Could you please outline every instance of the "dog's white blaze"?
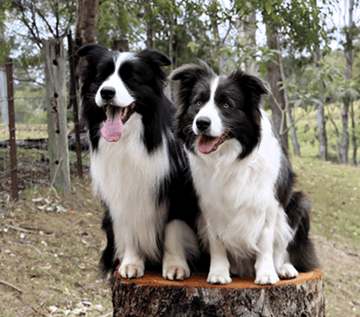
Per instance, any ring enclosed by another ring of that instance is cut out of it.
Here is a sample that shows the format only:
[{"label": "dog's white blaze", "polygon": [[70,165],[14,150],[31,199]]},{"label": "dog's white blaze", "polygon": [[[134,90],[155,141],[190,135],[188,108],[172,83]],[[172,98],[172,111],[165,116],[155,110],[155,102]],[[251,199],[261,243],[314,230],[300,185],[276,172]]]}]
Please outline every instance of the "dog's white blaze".
[{"label": "dog's white blaze", "polygon": [[127,53],[121,53],[115,61],[115,69],[114,73],[107,78],[102,84],[99,88],[96,94],[95,98],[96,104],[100,107],[104,106],[106,103],[101,96],[101,89],[107,86],[115,88],[115,96],[112,102],[114,106],[125,107],[129,106],[129,105],[136,100],[131,95],[127,89],[126,86],[119,75],[119,69],[121,65],[124,61],[130,60],[135,58],[133,53],[125,52]]},{"label": "dog's white blaze", "polygon": [[215,103],[215,92],[219,81],[219,77],[216,77],[211,84],[210,98],[208,102],[202,107],[194,119],[192,127],[195,134],[199,134],[198,127],[197,129],[196,122],[197,118],[202,117],[206,117],[210,119],[211,123],[210,127],[209,134],[214,137],[219,137],[225,132],[219,115],[219,111]]},{"label": "dog's white blaze", "polygon": [[[188,152],[193,176],[196,189],[199,195],[201,209],[204,215],[205,221],[200,222],[200,235],[205,245],[208,246],[208,231],[212,232],[221,241],[237,263],[259,254],[263,254],[258,264],[264,272],[268,258],[273,256],[267,250],[272,251],[274,247],[274,257],[281,258],[277,253],[283,253],[293,235],[292,231],[287,222],[285,212],[276,199],[275,186],[279,173],[282,152],[279,143],[273,134],[269,117],[262,110],[261,129],[261,142],[248,157],[240,161],[236,159],[241,146],[237,140],[225,141],[217,151],[206,155],[198,155]],[[236,274],[241,274],[243,269],[232,267],[231,272],[241,270]],[[282,263],[276,263],[277,269]],[[266,232],[266,237],[262,234]]]},{"label": "dog's white blaze", "polygon": [[91,153],[91,173],[93,180],[94,190],[99,193],[109,207],[112,219],[115,238],[115,255],[121,261],[124,255],[125,249],[131,248],[139,254],[139,249],[150,259],[160,261],[157,246],[157,234],[163,230],[166,210],[165,203],[157,209],[157,195],[160,182],[169,172],[169,163],[165,139],[158,150],[151,155],[148,154],[142,139],[143,132],[142,116],[135,112],[126,124],[121,139],[117,142],[107,142],[104,138],[100,138],[98,151]]}]

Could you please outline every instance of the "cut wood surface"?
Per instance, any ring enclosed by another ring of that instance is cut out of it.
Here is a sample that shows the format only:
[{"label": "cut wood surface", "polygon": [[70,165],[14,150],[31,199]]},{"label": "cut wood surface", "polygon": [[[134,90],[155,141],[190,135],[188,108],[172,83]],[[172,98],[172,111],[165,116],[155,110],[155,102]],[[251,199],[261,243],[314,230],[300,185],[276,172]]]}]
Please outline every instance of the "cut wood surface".
[{"label": "cut wood surface", "polygon": [[295,316],[304,317],[325,316],[325,302],[321,269],[311,273],[300,273],[297,278],[290,280],[281,280],[278,284],[262,286],[254,284],[254,278],[243,278],[233,277],[231,285],[211,285],[206,282],[206,274],[194,274],[188,279],[184,281],[167,281],[160,275],[147,271],[144,277],[137,279],[124,279],[116,272],[112,279],[112,286],[114,313],[114,317],[125,316],[228,316],[261,317]]}]

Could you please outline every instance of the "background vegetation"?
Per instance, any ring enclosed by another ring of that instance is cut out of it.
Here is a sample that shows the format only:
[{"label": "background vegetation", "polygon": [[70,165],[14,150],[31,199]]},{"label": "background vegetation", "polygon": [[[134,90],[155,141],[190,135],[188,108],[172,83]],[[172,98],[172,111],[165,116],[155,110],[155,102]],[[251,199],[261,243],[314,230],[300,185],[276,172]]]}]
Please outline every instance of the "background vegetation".
[{"label": "background vegetation", "polygon": [[[198,63],[199,58],[207,62],[218,73],[227,74],[239,68],[258,74],[271,85],[272,94],[264,99],[264,106],[272,117],[277,130],[281,134],[283,145],[289,149],[298,179],[297,187],[307,193],[313,202],[312,231],[323,267],[328,316],[360,316],[360,268],[359,263],[360,247],[360,174],[357,147],[360,137],[359,0],[204,0],[11,0],[1,0],[0,5],[0,71],[4,68],[6,56],[14,59],[17,137],[21,139],[47,137],[46,127],[44,61],[42,52],[43,40],[51,38],[65,39],[70,31],[76,48],[95,41],[110,48],[128,49],[135,52],[147,48],[158,49],[169,55],[174,64],[168,67],[167,72],[185,63]],[[108,316],[111,309],[110,289],[107,283],[98,276],[97,263],[106,240],[100,229],[102,208],[99,201],[93,199],[89,177],[82,179],[73,177],[70,197],[44,186],[38,186],[22,192],[18,202],[0,198],[0,280],[18,286],[22,293],[1,284],[0,291],[4,295],[0,304],[0,316],[73,316],[81,314],[91,316]],[[46,157],[46,151],[22,150],[18,152],[20,160],[34,156]],[[1,166],[8,167],[7,152],[0,150]],[[0,140],[8,139],[7,125],[1,124]],[[69,130],[73,113],[68,109]],[[75,155],[71,152],[71,162],[75,162]]]}]

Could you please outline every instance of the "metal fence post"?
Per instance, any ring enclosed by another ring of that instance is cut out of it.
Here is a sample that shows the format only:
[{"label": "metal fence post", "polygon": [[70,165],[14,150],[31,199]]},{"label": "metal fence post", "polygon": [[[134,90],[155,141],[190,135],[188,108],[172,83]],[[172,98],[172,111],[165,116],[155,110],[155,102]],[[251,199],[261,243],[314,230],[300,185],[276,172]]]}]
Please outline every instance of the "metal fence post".
[{"label": "metal fence post", "polygon": [[10,145],[11,172],[12,186],[12,194],[14,200],[18,200],[18,190],[17,167],[16,143],[15,134],[15,116],[14,103],[13,80],[13,62],[11,58],[7,58],[6,61],[7,86],[7,92],[9,120]]}]

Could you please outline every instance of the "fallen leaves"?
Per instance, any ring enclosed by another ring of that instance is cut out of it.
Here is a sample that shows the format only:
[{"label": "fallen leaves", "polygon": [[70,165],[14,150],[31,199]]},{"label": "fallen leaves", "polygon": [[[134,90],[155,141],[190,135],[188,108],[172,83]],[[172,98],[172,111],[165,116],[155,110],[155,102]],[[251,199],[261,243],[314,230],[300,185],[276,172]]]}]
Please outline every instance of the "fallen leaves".
[{"label": "fallen leaves", "polygon": [[40,198],[31,199],[36,205],[36,206],[39,210],[52,211],[59,213],[66,212],[66,208],[62,206],[59,202],[52,202],[51,199],[43,197],[38,197]]},{"label": "fallen leaves", "polygon": [[[50,316],[93,316],[94,312],[98,312],[102,313],[105,309],[104,308],[101,304],[92,304],[91,302],[87,301],[82,301],[75,305],[75,308],[71,309],[63,309],[59,308],[56,306],[52,306],[48,307],[48,308],[50,312]],[[107,314],[102,316],[110,316],[111,312]]]}]

